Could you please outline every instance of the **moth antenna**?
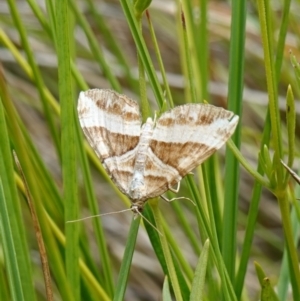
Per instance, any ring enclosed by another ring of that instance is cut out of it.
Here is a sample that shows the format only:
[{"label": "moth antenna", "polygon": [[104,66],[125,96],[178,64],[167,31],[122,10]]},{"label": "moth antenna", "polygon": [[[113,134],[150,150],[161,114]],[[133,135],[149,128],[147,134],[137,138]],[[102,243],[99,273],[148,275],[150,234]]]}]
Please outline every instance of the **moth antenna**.
[{"label": "moth antenna", "polygon": [[[116,214],[129,211],[132,211],[132,209],[130,208],[122,210],[106,213],[95,215],[90,216],[74,220],[68,221],[65,223],[71,223],[78,222],[86,220],[93,218],[98,217],[109,215]],[[139,214],[143,220],[144,220],[150,225],[162,236],[162,234],[151,222],[138,211],[135,211],[134,214]]]},{"label": "moth antenna", "polygon": [[117,211],[106,213],[95,215],[90,216],[74,220],[68,221],[65,223],[71,223],[78,222],[89,219],[93,218],[98,217],[109,215],[116,214],[128,211],[131,211],[131,208],[127,208],[129,209],[125,209],[123,210]]}]

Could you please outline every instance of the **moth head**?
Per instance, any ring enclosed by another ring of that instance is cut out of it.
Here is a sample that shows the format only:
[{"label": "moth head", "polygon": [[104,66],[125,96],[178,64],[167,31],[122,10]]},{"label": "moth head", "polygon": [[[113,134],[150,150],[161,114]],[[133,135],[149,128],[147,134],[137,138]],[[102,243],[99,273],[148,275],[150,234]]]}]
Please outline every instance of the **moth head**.
[{"label": "moth head", "polygon": [[146,121],[143,125],[142,128],[149,127],[150,124],[151,127],[152,128],[155,122],[156,121],[153,121],[151,117],[148,117]]},{"label": "moth head", "polygon": [[144,203],[143,204],[135,203],[133,204],[132,204],[130,208],[134,215],[135,216],[137,216],[139,214],[143,211],[143,207]]}]

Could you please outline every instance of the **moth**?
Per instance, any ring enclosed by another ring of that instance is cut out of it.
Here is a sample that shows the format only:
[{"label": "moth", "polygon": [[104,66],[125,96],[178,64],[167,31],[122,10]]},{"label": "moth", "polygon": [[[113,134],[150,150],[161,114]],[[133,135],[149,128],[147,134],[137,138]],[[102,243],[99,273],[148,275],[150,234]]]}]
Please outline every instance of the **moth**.
[{"label": "moth", "polygon": [[232,112],[207,104],[187,104],[179,106],[165,112],[156,120],[149,117],[144,124],[142,124],[139,106],[134,100],[108,89],[92,89],[80,93],[78,103],[78,113],[80,124],[89,143],[96,153],[107,172],[120,191],[129,197],[132,203],[131,210],[135,213],[140,213],[148,199],[160,196],[168,190],[178,192],[178,189],[174,189],[175,184],[179,188],[180,181],[184,177],[221,147],[233,134],[240,118]]}]

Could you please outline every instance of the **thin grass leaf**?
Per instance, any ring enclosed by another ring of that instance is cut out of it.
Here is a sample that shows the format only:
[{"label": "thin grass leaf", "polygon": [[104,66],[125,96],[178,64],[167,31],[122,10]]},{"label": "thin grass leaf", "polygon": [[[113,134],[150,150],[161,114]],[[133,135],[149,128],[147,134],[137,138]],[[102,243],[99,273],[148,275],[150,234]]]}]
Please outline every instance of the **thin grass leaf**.
[{"label": "thin grass leaf", "polygon": [[[255,177],[254,189],[253,187],[247,222],[246,226],[246,230],[245,237],[243,243],[243,248],[241,254],[240,264],[238,270],[235,283],[235,290],[238,300],[241,298],[248,263],[250,256],[251,248],[254,235],[255,228],[258,211],[262,189],[263,184]],[[260,153],[264,152],[266,147],[269,145],[270,135],[270,115],[268,110],[266,118],[263,134],[260,146]],[[263,177],[263,171],[264,169],[262,160],[260,160],[257,169],[257,173]]]},{"label": "thin grass leaf", "polygon": [[[17,48],[3,31],[2,32],[0,28],[0,40],[12,53],[14,57],[15,58],[22,69],[31,80],[34,81],[34,75],[33,70],[30,64],[26,61],[20,52]],[[52,95],[49,91],[46,86],[42,86],[43,91],[43,95],[44,94],[46,98],[46,102],[50,105],[52,110],[54,110],[58,114],[60,110],[58,105],[56,101]]]},{"label": "thin grass leaf", "polygon": [[286,120],[287,124],[288,144],[288,166],[292,166],[293,164],[295,153],[295,138],[296,120],[295,101],[293,93],[292,88],[291,86],[288,86],[287,94],[286,99]]},{"label": "thin grass leaf", "polygon": [[[170,231],[167,227],[165,222],[161,216],[164,232],[162,232],[163,237],[167,240],[169,245],[172,250],[171,254],[173,263],[180,288],[181,293],[184,301],[189,299],[190,291],[189,286],[186,279],[189,277],[189,271],[186,271],[185,266],[184,260],[180,261],[177,256],[178,256],[178,252],[176,253],[173,248],[178,248],[174,240],[171,236]],[[167,261],[163,249],[161,239],[161,235],[152,226],[145,222],[145,227],[149,236],[152,245],[158,259],[165,275],[170,279],[169,271],[167,265]],[[152,211],[148,203],[143,210],[145,216],[151,223],[157,227],[156,221],[154,213],[158,205],[152,201],[151,205]],[[182,255],[178,257],[182,259]],[[186,276],[184,273],[185,270]],[[170,284],[172,285],[172,281]],[[181,263],[181,265],[178,264]]]},{"label": "thin grass leaf", "polygon": [[255,263],[255,269],[262,289],[261,296],[262,297],[264,298],[264,301],[268,301],[270,300],[275,301],[279,301],[279,300],[276,294],[270,284],[269,279],[265,274],[265,273],[260,265],[256,262]]},{"label": "thin grass leaf", "polygon": [[[27,152],[27,156],[30,158],[30,162],[34,162],[31,165],[33,172],[39,180],[40,190],[43,196],[42,199],[44,200],[43,205],[46,209],[48,213],[55,217],[57,221],[62,220],[63,212],[63,202],[61,196],[55,183],[49,171],[45,165],[38,151],[35,147],[32,140],[29,136],[25,126],[16,112],[11,112],[10,118],[18,121],[18,126],[19,126],[25,141],[23,145],[26,145]],[[12,135],[16,135],[13,132]]]},{"label": "thin grass leaf", "polygon": [[[49,23],[48,24],[48,19],[46,17],[34,1],[30,0],[29,4],[38,20],[39,20],[40,24],[47,34],[48,36],[53,42],[55,44],[57,40],[56,36],[56,32],[52,29],[56,26],[55,25],[51,26],[49,25],[55,23],[55,17],[54,8],[51,1],[47,1],[48,8],[50,19]],[[89,88],[88,87],[73,61],[71,63],[71,68],[74,78],[78,84],[78,85],[82,90],[86,90]],[[46,96],[48,97],[49,92],[48,91],[44,89],[45,91]],[[59,112],[59,109],[55,111]],[[52,104],[52,102],[49,103]]]},{"label": "thin grass leaf", "polygon": [[107,294],[104,289],[99,282],[97,278],[93,275],[91,271],[87,266],[81,259],[79,263],[81,272],[82,279],[86,286],[88,290],[89,297],[93,300],[98,300],[109,301],[113,300]]},{"label": "thin grass leaf", "polygon": [[142,122],[145,123],[150,114],[150,106],[147,97],[147,87],[145,70],[143,64],[143,63],[139,55],[138,55],[137,61],[138,60],[139,83],[139,84],[141,108]]},{"label": "thin grass leaf", "polygon": [[[289,270],[288,253],[286,248],[284,251],[279,277],[277,286],[278,296],[279,300],[288,300],[288,295],[290,287],[290,274]],[[294,207],[291,213],[292,225],[294,236],[294,241],[295,245],[298,242],[300,230],[299,216],[296,211]],[[299,198],[299,192],[300,190],[299,185],[296,190],[296,194]]]},{"label": "thin grass leaf", "polygon": [[[104,301],[108,301],[112,299],[107,296],[105,291],[93,274],[92,274],[90,269],[86,265],[80,258],[79,261],[79,265],[81,273],[82,278],[86,285],[88,287],[92,290],[91,295],[94,295]],[[54,275],[62,282],[58,283],[59,289],[61,293],[63,300],[73,300],[74,296],[73,292],[69,290],[68,281],[64,273],[65,272],[63,264],[65,262],[58,262],[60,263],[55,262],[53,265],[54,268],[59,271],[58,275]],[[48,218],[48,223],[55,237],[59,243],[59,246],[51,247],[55,250],[61,248],[65,249],[66,245],[66,239],[64,235],[59,228],[49,216]],[[62,278],[61,275],[64,275],[65,278]]]},{"label": "thin grass leaf", "polygon": [[[147,9],[146,13],[147,21],[148,19],[149,28],[151,36],[155,51],[157,60],[159,65],[159,67],[163,82],[165,91],[166,93],[166,98],[170,108],[174,108],[174,104],[169,84],[167,80],[166,72],[164,67],[163,62],[159,48],[158,44],[153,25],[150,15],[149,11]],[[165,106],[162,107],[162,111],[166,110]]]},{"label": "thin grass leaf", "polygon": [[196,267],[195,274],[194,276],[191,290],[190,301],[199,301],[204,300],[205,279],[207,265],[208,261],[209,249],[209,240],[207,240],[204,245]]},{"label": "thin grass leaf", "polygon": [[164,233],[167,239],[169,245],[172,251],[172,256],[177,259],[176,260],[175,267],[177,262],[178,261],[180,268],[180,269],[184,274],[187,279],[187,281],[191,281],[193,276],[193,272],[192,269],[185,258],[184,257],[181,249],[178,244],[178,243],[173,236],[170,229],[167,226],[164,220],[162,218],[162,222],[164,227]]},{"label": "thin grass leaf", "polygon": [[271,289],[272,289],[271,287],[269,278],[264,278],[263,281],[261,295],[261,301],[274,301],[274,300],[271,296]]},{"label": "thin grass leaf", "polygon": [[208,0],[204,1],[200,1],[200,16],[199,25],[196,24],[195,28],[195,32],[198,33],[201,39],[196,39],[197,54],[198,58],[199,66],[199,72],[201,75],[200,79],[201,83],[201,88],[199,92],[199,98],[201,99],[210,100],[209,85],[209,59],[210,61],[209,52],[209,40],[207,27],[209,18],[208,15],[208,5],[209,1]]},{"label": "thin grass leaf", "polygon": [[122,6],[125,15],[132,34],[134,40],[138,51],[139,56],[143,63],[143,65],[148,76],[149,81],[152,87],[153,92],[160,108],[163,106],[164,100],[163,94],[160,85],[154,68],[149,55],[147,48],[143,39],[137,22],[134,15],[133,10],[131,3],[127,0],[121,0],[120,2]]},{"label": "thin grass leaf", "polygon": [[[201,82],[201,73],[199,58],[201,55],[201,49],[195,47],[199,45],[197,42],[199,39],[195,24],[194,15],[193,11],[197,8],[191,1],[182,1],[182,7],[180,11],[181,15],[181,22],[183,39],[184,55],[184,62],[186,65],[188,84],[187,88],[189,91],[191,101],[195,103],[198,101],[197,95],[203,96],[203,91],[201,91],[202,87]],[[204,101],[200,98],[200,102]],[[202,20],[203,23],[206,20]],[[206,26],[206,24],[202,26]]]},{"label": "thin grass leaf", "polygon": [[165,301],[172,301],[172,299],[171,295],[168,281],[168,277],[166,276],[164,280],[163,289],[162,300]]},{"label": "thin grass leaf", "polygon": [[113,89],[119,92],[121,92],[121,88],[119,83],[116,77],[113,73],[103,54],[101,49],[98,45],[98,43],[87,21],[84,17],[84,15],[80,12],[78,7],[74,1],[70,0],[69,0],[70,6],[75,16],[85,33],[89,43],[90,48],[95,58],[103,72],[104,75],[110,83]]},{"label": "thin grass leaf", "polygon": [[287,243],[286,247],[288,252],[288,257],[290,273],[290,277],[291,281],[294,300],[300,299],[300,274],[298,262],[297,249],[293,237],[293,232],[290,217],[289,207],[289,203],[286,195],[283,196],[279,196],[278,199],[280,209],[282,217],[283,226],[285,231],[285,238]]},{"label": "thin grass leaf", "polygon": [[[169,277],[174,293],[175,297],[177,301],[181,301],[183,300],[178,279],[177,276],[173,260],[172,261],[171,253],[169,248],[168,243],[165,237],[166,236],[159,236],[162,247],[162,249],[166,263],[167,268]],[[160,213],[157,206],[153,206],[153,209],[155,221],[158,229],[161,233],[163,233],[163,229],[160,217]]]},{"label": "thin grass leaf", "polygon": [[245,159],[242,155],[241,153],[232,141],[230,138],[227,142],[227,144],[234,153],[238,160],[245,169],[259,182],[264,186],[270,189],[270,185],[269,183],[259,172],[255,171]]},{"label": "thin grass leaf", "polygon": [[175,201],[176,202],[171,202],[171,205],[174,210],[181,226],[186,236],[189,240],[193,248],[195,253],[198,254],[200,253],[199,239],[196,236],[194,229],[192,229],[181,205],[180,203]]},{"label": "thin grass leaf", "polygon": [[[17,252],[12,241],[13,234],[16,238],[16,231],[13,231],[12,221],[9,217],[9,211],[6,207],[6,201],[10,202],[10,198],[4,195],[4,192],[2,182],[2,178],[0,178],[0,193],[1,215],[1,219],[0,228],[3,246],[3,251],[6,262],[7,269],[11,294],[12,300],[26,300],[25,294],[27,293],[23,291],[21,276],[21,271],[19,270],[23,268],[17,264],[18,258],[15,256]],[[0,163],[1,167],[3,165],[1,161]]]},{"label": "thin grass leaf", "polygon": [[117,284],[115,290],[115,294],[113,300],[116,301],[120,301],[124,300],[125,293],[129,275],[132,259],[135,247],[137,234],[138,232],[140,220],[140,216],[136,217],[138,218],[133,218],[128,236],[128,237],[123,257],[125,259],[123,259],[119,273]]},{"label": "thin grass leaf", "polygon": [[[269,99],[270,117],[275,151],[278,157],[282,157],[282,140],[280,128],[280,122],[278,104],[277,83],[275,79],[275,68],[273,60],[273,52],[271,22],[268,16],[270,12],[269,2],[265,1],[257,1],[261,29],[262,35],[265,63],[266,74]],[[283,180],[280,172],[278,181]]]},{"label": "thin grass leaf", "polygon": [[[28,248],[25,237],[25,229],[21,223],[20,206],[14,179],[13,174],[12,154],[11,153],[3,106],[1,97],[0,99],[0,133],[1,137],[0,152],[0,218],[0,225],[1,239],[8,277],[8,281],[12,300],[36,300],[36,296],[34,291],[31,268],[30,268]],[[3,88],[3,83],[1,80],[1,85]]]},{"label": "thin grass leaf", "polygon": [[[58,211],[62,204],[61,199],[51,178],[43,163],[26,132],[25,127],[22,123],[13,106],[12,107],[12,102],[7,99],[6,93],[4,97],[5,101],[6,111],[10,121],[10,133],[15,149],[22,164],[31,192],[35,200],[43,200],[47,206],[49,203],[49,212],[54,213],[51,209],[52,204],[56,205],[56,211]],[[57,282],[58,287],[60,287],[60,293],[63,298],[68,300],[72,300],[71,291],[67,283],[64,269],[61,268],[63,264],[62,258],[58,247],[49,228],[47,216],[45,216],[45,212],[42,206],[42,202],[35,202],[35,204],[43,231],[44,239],[48,249],[53,251],[48,253],[50,259],[49,261],[52,268],[52,271],[58,281]],[[58,212],[58,216],[58,220],[62,220],[62,216]],[[37,185],[37,179],[39,179],[39,185]],[[42,190],[37,190],[38,187]]]},{"label": "thin grass leaf", "polygon": [[[187,176],[188,183],[193,194],[193,200],[195,200],[197,205],[197,216],[199,220],[199,225],[202,225],[203,229],[204,229],[207,236],[211,242],[212,248],[212,254],[214,262],[218,270],[221,280],[224,285],[224,289],[223,292],[225,300],[236,300],[235,293],[234,295],[233,287],[226,270],[220,250],[216,234],[216,230],[209,225],[214,222],[209,222],[207,215],[201,204],[197,190],[193,181]],[[209,210],[210,217],[213,221],[212,209],[210,207]]]},{"label": "thin grass leaf", "polygon": [[269,179],[271,179],[271,175],[273,170],[273,163],[271,159],[269,150],[267,146],[265,144],[263,151],[264,152],[260,155],[261,161],[262,159],[261,165],[262,165],[264,169],[264,173],[266,174]]},{"label": "thin grass leaf", "polygon": [[300,65],[296,58],[292,53],[291,51],[290,54],[290,59],[292,64],[294,68],[295,75],[296,81],[298,85],[299,88],[300,86]]},{"label": "thin grass leaf", "polygon": [[[30,6],[31,9],[35,16],[39,21],[41,25],[49,37],[52,37],[53,32],[52,32],[44,13],[43,12],[36,2],[32,0],[29,0],[27,1]],[[45,1],[48,2],[50,1]]]},{"label": "thin grass leaf", "polygon": [[[64,186],[65,217],[65,221],[77,219],[78,215],[77,179],[76,135],[75,133],[74,104],[72,90],[72,84],[70,60],[70,35],[69,28],[70,28],[68,7],[69,1],[67,0],[58,1],[56,8],[57,14],[56,18],[57,42],[58,67],[59,91],[59,95],[61,106],[61,119],[62,131],[61,135],[62,145],[62,170]],[[79,263],[78,265],[79,253],[78,243],[79,235],[79,228],[77,224],[66,224],[66,267],[67,275],[75,300],[79,300],[80,292]]]},{"label": "thin grass leaf", "polygon": [[[111,263],[109,258],[106,240],[102,224],[100,219],[96,218],[93,221],[93,226],[99,250],[101,261],[102,259],[104,285],[109,296],[112,297],[114,294],[114,287],[113,283]],[[84,150],[84,143],[79,143],[79,155],[83,172],[84,179],[87,196],[88,201],[90,210],[92,215],[99,215],[99,210],[95,193],[92,182],[91,173],[88,165],[87,156]],[[77,129],[76,132],[78,136],[78,141],[82,141],[82,135],[78,135],[79,133],[79,125],[77,121],[76,126]]]},{"label": "thin grass leaf", "polygon": [[222,205],[224,202],[224,190],[223,183],[221,187],[216,183],[221,176],[220,173],[220,166],[218,166],[217,158],[219,157],[215,154],[205,162],[206,170],[205,179],[210,187],[210,196],[212,209],[214,216],[216,231],[219,245],[222,246],[222,242],[223,228],[222,226],[223,220],[221,209]]},{"label": "thin grass leaf", "polygon": [[54,122],[49,105],[46,99],[46,95],[44,89],[44,85],[41,73],[35,61],[35,59],[27,37],[27,34],[22,21],[20,17],[19,11],[14,0],[8,0],[9,5],[12,17],[15,25],[19,32],[21,41],[22,41],[22,46],[26,52],[27,58],[32,70],[34,82],[39,92],[40,98],[41,99],[45,115],[45,120],[47,121],[53,140],[55,144],[58,155],[60,156],[60,142],[58,137],[58,133],[56,127],[54,126]]},{"label": "thin grass leaf", "polygon": [[[232,8],[231,32],[230,47],[229,75],[228,92],[228,109],[232,111],[240,117],[242,114],[242,107],[244,66],[245,46],[246,7],[246,0],[240,1],[232,1]],[[239,164],[235,155],[230,148],[226,148],[225,163],[225,174],[226,174],[224,187],[225,191],[224,201],[226,205],[224,207],[222,245],[222,253],[224,260],[230,279],[234,282],[235,274],[235,268],[236,242],[237,218],[238,196],[239,178],[240,180],[239,168]],[[241,140],[241,125],[239,124],[231,139],[237,148],[240,148]]]},{"label": "thin grass leaf", "polygon": [[92,14],[94,21],[97,25],[97,27],[104,37],[111,50],[118,60],[125,73],[124,77],[128,82],[130,86],[133,91],[137,91],[137,82],[134,78],[132,73],[130,64],[124,54],[123,51],[122,47],[117,40],[114,35],[114,31],[111,31],[101,13],[99,13],[96,6],[94,1],[92,0],[87,0],[89,7],[90,13]]},{"label": "thin grass leaf", "polygon": [[282,17],[279,34],[277,46],[276,44],[276,54],[275,67],[277,82],[279,82],[282,65],[284,55],[284,51],[286,39],[289,23],[289,17],[291,4],[291,0],[283,1]]},{"label": "thin grass leaf", "polygon": [[38,220],[37,213],[35,209],[34,203],[30,194],[29,188],[26,179],[19,161],[15,153],[14,152],[14,156],[15,162],[20,173],[25,187],[26,193],[27,202],[29,206],[32,219],[36,236],[37,241],[39,249],[45,284],[45,288],[47,301],[52,301],[53,299],[53,290],[50,271],[49,267],[49,263],[45,246],[43,239],[40,225]]},{"label": "thin grass leaf", "polygon": [[[197,102],[196,91],[196,86],[195,82],[198,80],[194,80],[195,76],[195,73],[193,68],[192,67],[192,63],[194,63],[193,59],[195,59],[195,58],[190,52],[190,44],[188,38],[189,38],[187,25],[186,23],[185,16],[185,12],[181,10],[182,32],[183,40],[184,52],[185,56],[184,60],[186,63],[186,67],[188,79],[188,89],[191,96],[190,99],[187,99],[186,102],[191,102],[195,103]],[[186,3],[190,3],[187,1],[183,2]],[[190,22],[191,24],[191,20],[189,20]],[[187,10],[190,11],[190,9]]]}]

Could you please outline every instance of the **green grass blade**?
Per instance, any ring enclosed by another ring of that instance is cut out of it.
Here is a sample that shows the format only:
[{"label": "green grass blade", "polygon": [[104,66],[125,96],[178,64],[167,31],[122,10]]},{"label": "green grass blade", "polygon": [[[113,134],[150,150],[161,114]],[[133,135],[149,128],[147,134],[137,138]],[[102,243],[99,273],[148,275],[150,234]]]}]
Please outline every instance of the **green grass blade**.
[{"label": "green grass blade", "polygon": [[[278,294],[279,300],[287,300],[288,298],[289,289],[290,285],[290,277],[289,266],[287,250],[285,249],[283,256],[283,259],[281,264],[281,268],[278,281]],[[294,234],[294,243],[297,244],[299,236],[300,231],[299,216],[297,216],[296,211],[294,208],[291,213],[292,225],[293,230]],[[296,190],[297,194],[298,197],[299,195],[299,185]]]},{"label": "green grass blade", "polygon": [[[74,105],[74,100],[72,92],[72,83],[70,61],[70,38],[69,25],[70,27],[68,7],[69,5],[69,0],[63,0],[58,2],[56,7],[57,17],[56,21],[57,35],[57,42],[58,68],[59,90],[59,95],[61,106],[61,119],[62,131],[61,135],[62,155],[62,170],[64,186],[65,221],[78,219],[77,177],[77,168],[76,145]],[[75,300],[79,300],[80,289],[79,266],[78,260],[79,256],[78,240],[79,234],[78,224],[74,223],[66,224],[66,267],[67,275]]]},{"label": "green grass blade", "polygon": [[155,96],[155,98],[158,103],[160,108],[162,108],[164,101],[163,93],[158,80],[155,70],[151,61],[150,56],[141,33],[131,5],[128,0],[121,0],[120,2],[122,6],[125,15],[132,34],[134,40],[140,57],[142,61],[143,65],[148,76],[149,81],[152,87],[153,92]]},{"label": "green grass blade", "polygon": [[204,300],[205,278],[209,252],[209,240],[207,240],[204,245],[196,267],[195,273],[193,281],[191,290],[190,301],[199,301]]},{"label": "green grass blade", "polygon": [[[176,271],[169,247],[165,235],[160,235],[160,240],[164,257],[166,261],[166,264],[170,281],[171,284],[177,301],[182,301],[182,293],[181,293],[179,281],[177,276]],[[163,233],[163,229],[160,217],[160,213],[157,207],[158,206],[153,206],[154,215],[157,227],[160,232]]]},{"label": "green grass blade", "polygon": [[[100,219],[94,217],[93,222],[93,226],[100,254],[100,257],[102,261],[103,269],[103,277],[105,285],[104,285],[109,296],[113,296],[114,292],[114,288],[112,274],[112,269],[110,261],[106,244],[106,240],[103,229],[102,224]],[[92,183],[91,173],[88,165],[87,156],[84,149],[84,144],[80,142],[79,151],[79,155],[83,172],[84,177],[84,181],[89,205],[90,209],[92,215],[96,215],[99,214],[99,210],[95,193]],[[79,125],[76,121],[76,130],[77,136],[79,133]],[[82,134],[81,137],[78,137],[78,141],[82,141]]]},{"label": "green grass blade", "polygon": [[188,238],[196,254],[199,254],[200,252],[199,240],[195,233],[194,229],[192,229],[185,214],[180,202],[173,201],[175,202],[171,202],[171,205],[174,210],[179,221],[179,223],[183,229],[183,230]]},{"label": "green grass blade", "polygon": [[[282,158],[283,151],[282,150],[282,135],[280,127],[280,119],[278,105],[278,95],[277,82],[275,76],[275,67],[273,61],[273,55],[272,34],[270,20],[270,9],[268,1],[258,1],[257,3],[262,34],[267,82],[269,97],[269,104],[273,139],[275,152],[274,159],[275,167],[280,165],[279,159]],[[282,219],[289,258],[291,282],[293,290],[293,295],[295,300],[300,299],[300,274],[297,256],[297,251],[293,241],[293,236],[288,204],[287,196],[285,191],[283,175],[284,170],[280,167],[276,170],[276,174],[278,187],[276,187],[279,206]]]},{"label": "green grass blade", "polygon": [[29,257],[28,248],[25,237],[25,229],[21,223],[21,219],[19,199],[17,193],[13,173],[12,157],[4,113],[4,108],[1,99],[0,104],[0,133],[1,137],[0,152],[0,225],[1,239],[8,276],[8,283],[9,283],[12,300],[36,300],[33,284],[32,273],[29,262]]},{"label": "green grass blade", "polygon": [[60,143],[57,130],[55,126],[54,127],[54,122],[49,105],[46,98],[46,94],[44,89],[44,85],[40,70],[37,65],[31,48],[30,49],[30,44],[28,40],[26,31],[21,20],[17,6],[14,0],[9,0],[8,2],[11,10],[11,14],[14,20],[14,24],[15,24],[19,32],[21,41],[22,41],[22,45],[26,53],[28,61],[31,67],[33,76],[34,83],[35,83],[39,92],[47,122],[54,142],[57,150],[58,155],[60,155]]},{"label": "green grass blade", "polygon": [[[243,1],[233,1],[232,6],[231,32],[230,49],[229,83],[228,84],[228,109],[241,117],[242,111],[242,106],[244,66],[245,33],[246,17],[246,1],[242,0]],[[238,197],[239,183],[239,163],[231,150],[227,148],[225,158],[226,162],[225,167],[225,187],[223,227],[222,244],[222,253],[224,260],[230,279],[234,282],[235,276],[235,267],[236,241]],[[232,140],[239,149],[241,142],[241,124],[239,123],[232,137]]]},{"label": "green grass blade", "polygon": [[296,121],[295,100],[291,86],[289,86],[287,91],[286,102],[286,120],[287,124],[288,144],[288,160],[287,164],[288,166],[292,166],[294,161],[295,153],[295,139]]},{"label": "green grass blade", "polygon": [[300,86],[300,66],[299,62],[298,62],[296,57],[291,53],[293,52],[290,52],[290,58],[292,65],[294,69],[295,79],[296,77],[296,82],[298,85],[299,88]]},{"label": "green grass blade", "polygon": [[[243,242],[243,246],[241,254],[240,264],[239,265],[235,283],[235,291],[238,299],[240,299],[244,285],[245,276],[247,271],[247,267],[250,256],[251,248],[255,230],[255,226],[257,218],[258,211],[262,189],[262,183],[256,178],[252,192],[251,200],[250,205],[246,228],[245,237]],[[260,146],[260,150],[262,153],[266,145],[269,145],[271,128],[269,111],[267,111],[267,115],[265,119],[265,124]],[[263,176],[263,169],[259,161],[257,172]]]},{"label": "green grass blade", "polygon": [[87,0],[90,10],[91,13],[96,24],[100,31],[104,36],[106,41],[113,53],[115,55],[119,62],[125,73],[125,77],[128,82],[129,83],[132,90],[137,91],[137,82],[133,77],[130,64],[126,59],[125,55],[122,51],[122,47],[114,36],[114,33],[110,30],[103,17],[98,11],[96,6],[93,0]]},{"label": "green grass blade", "polygon": [[284,50],[286,43],[286,37],[289,25],[289,16],[290,12],[291,0],[287,0],[283,2],[282,18],[280,28],[279,37],[277,45],[276,53],[275,70],[276,74],[277,82],[279,82],[281,71],[284,54]]},{"label": "green grass blade", "polygon": [[162,87],[165,89],[166,93],[166,98],[171,108],[174,107],[174,104],[169,84],[167,80],[166,70],[165,70],[163,62],[159,48],[152,21],[151,20],[150,14],[148,10],[146,12],[147,19],[149,24],[149,28],[151,36],[154,46],[157,59],[159,66],[160,71],[161,73],[164,86]]},{"label": "green grass blade", "polygon": [[[3,246],[4,256],[6,263],[7,270],[11,295],[13,300],[26,300],[25,295],[26,294],[23,290],[21,277],[22,273],[20,270],[21,268],[17,263],[18,259],[15,255],[17,254],[15,245],[12,240],[13,236],[17,238],[18,233],[12,229],[14,228],[12,218],[9,218],[9,210],[7,207],[7,202],[10,202],[11,200],[10,196],[6,195],[5,197],[2,182],[2,178],[0,178],[0,189],[1,219],[0,228]],[[2,171],[3,162],[0,162],[0,168]]]},{"label": "green grass blade", "polygon": [[131,227],[129,232],[127,241],[124,253],[123,258],[122,264],[120,269],[117,283],[113,300],[116,301],[120,301],[124,300],[125,293],[129,275],[132,259],[135,247],[137,235],[139,227],[140,221],[141,216],[138,216],[138,217],[132,220]]},{"label": "green grass blade", "polygon": [[209,218],[202,204],[195,184],[189,176],[187,179],[192,193],[192,199],[196,201],[197,209],[197,216],[199,220],[199,223],[205,232],[211,243],[212,249],[213,259],[216,266],[218,270],[221,280],[224,285],[224,289],[223,292],[225,300],[237,300],[234,293],[232,284],[226,270],[220,250],[216,233],[214,226],[210,226],[213,222],[214,219],[211,206],[208,202],[208,206]]},{"label": "green grass blade", "polygon": [[[173,264],[175,268],[176,274],[180,288],[181,293],[184,300],[188,300],[190,293],[189,284],[188,286],[187,278],[191,279],[189,268],[189,266],[187,271],[186,265],[187,263],[182,258],[182,254],[179,254],[178,250],[178,246],[175,241],[172,237],[170,231],[167,227],[165,222],[162,216],[160,216],[163,225],[164,233],[163,235],[168,242],[169,247],[172,251],[171,256],[172,256]],[[170,279],[169,271],[167,265],[167,260],[163,249],[160,235],[156,229],[155,229],[144,220],[145,227],[149,236],[151,243],[165,275]],[[147,205],[145,207],[143,213],[146,219],[153,225],[157,227],[156,221],[154,213],[158,204],[151,200],[151,206]]]},{"label": "green grass blade", "polygon": [[163,290],[162,300],[165,301],[172,301],[172,299],[169,286],[168,277],[166,276],[164,281]]},{"label": "green grass blade", "polygon": [[113,89],[119,92],[121,91],[121,88],[119,83],[117,79],[113,73],[110,67],[107,63],[102,52],[100,47],[98,47],[98,44],[96,39],[87,21],[79,10],[78,6],[72,1],[70,1],[72,10],[75,15],[76,18],[82,27],[86,35],[92,52],[96,60],[99,64],[100,67],[103,71],[104,76],[107,78],[111,85]]},{"label": "green grass blade", "polygon": [[262,291],[261,292],[261,300],[268,301],[279,301],[277,296],[270,284],[269,279],[266,275],[261,266],[256,262],[255,265],[256,272],[261,286]]}]

